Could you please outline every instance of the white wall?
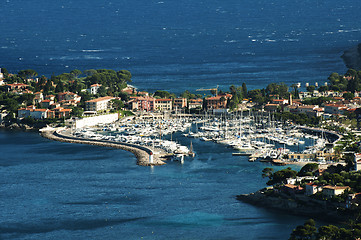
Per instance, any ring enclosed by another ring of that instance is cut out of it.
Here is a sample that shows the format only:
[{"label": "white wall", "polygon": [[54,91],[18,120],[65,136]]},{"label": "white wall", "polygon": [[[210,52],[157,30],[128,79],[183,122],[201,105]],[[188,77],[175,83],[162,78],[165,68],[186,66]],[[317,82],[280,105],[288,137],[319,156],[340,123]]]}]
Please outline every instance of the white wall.
[{"label": "white wall", "polygon": [[89,126],[94,126],[101,123],[106,124],[111,123],[118,120],[118,113],[114,113],[114,114],[101,115],[99,116],[89,117],[81,119],[75,121],[75,128],[81,128]]}]

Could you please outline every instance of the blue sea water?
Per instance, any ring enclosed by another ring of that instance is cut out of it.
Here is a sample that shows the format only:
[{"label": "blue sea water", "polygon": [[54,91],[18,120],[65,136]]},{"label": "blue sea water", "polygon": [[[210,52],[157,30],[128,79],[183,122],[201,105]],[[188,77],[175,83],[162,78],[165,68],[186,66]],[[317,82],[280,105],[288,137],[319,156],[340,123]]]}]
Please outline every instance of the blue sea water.
[{"label": "blue sea water", "polygon": [[[5,67],[11,72],[31,68],[44,75],[58,74],[76,69],[84,70],[93,68],[128,69],[133,73],[133,84],[141,89],[152,91],[161,89],[179,93],[187,89],[208,88],[217,86],[226,89],[232,84],[239,85],[246,81],[249,89],[263,87],[271,82],[300,83],[324,83],[331,72],[345,73],[346,69],[340,57],[343,51],[359,43],[361,35],[359,16],[361,5],[357,0],[304,0],[224,0],[191,1],[187,0],[126,1],[66,0],[51,1],[39,0],[31,1],[1,0],[0,5],[0,67]],[[193,142],[197,157],[193,160],[188,159],[183,166],[171,163],[160,167],[149,168],[136,166],[136,160],[132,154],[119,150],[61,143],[49,141],[34,133],[0,131],[0,238],[13,239],[231,239],[287,239],[292,229],[306,219],[266,210],[236,201],[235,195],[254,191],[265,186],[265,179],[261,179],[261,171],[266,165],[259,163],[250,163],[244,158],[232,157],[229,150],[213,143]]]},{"label": "blue sea water", "polygon": [[[229,149],[211,142],[204,142],[193,138],[193,145],[197,155],[194,160],[187,158],[183,166],[174,162],[153,168],[137,166],[135,157],[130,153],[122,150],[84,145],[61,143],[41,138],[38,133],[18,132],[0,130],[1,153],[0,158],[0,239],[7,239],[288,239],[290,233],[295,226],[303,223],[306,219],[257,207],[237,201],[235,195],[255,191],[265,186],[265,180],[261,176],[261,170],[268,165],[258,162],[249,163],[245,157],[233,157]],[[190,144],[190,140],[175,136],[185,144]]]},{"label": "blue sea water", "polygon": [[246,81],[249,89],[263,87],[272,82],[284,82],[290,85],[298,82],[323,84],[332,72],[344,73],[346,69],[340,57],[343,51],[360,43],[361,33],[359,17],[361,6],[358,0],[330,0],[326,1],[318,0],[231,0],[222,1],[214,0],[193,1],[189,0],[152,0],[124,1],[69,0],[49,1],[41,0],[29,1],[1,0],[0,33],[0,65],[13,72],[23,69],[31,68],[44,75],[58,74],[76,69],[80,70],[106,68],[118,70],[127,69],[132,72],[135,85],[142,89],[153,91],[159,89],[168,90],[179,93],[187,89],[205,88],[219,86],[226,91],[231,84],[240,85]]}]

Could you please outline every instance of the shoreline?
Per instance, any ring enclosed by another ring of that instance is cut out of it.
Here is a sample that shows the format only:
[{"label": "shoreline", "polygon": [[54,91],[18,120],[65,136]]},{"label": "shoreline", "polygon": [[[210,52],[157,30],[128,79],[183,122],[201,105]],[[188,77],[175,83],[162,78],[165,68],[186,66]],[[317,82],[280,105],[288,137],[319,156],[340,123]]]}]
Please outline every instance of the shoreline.
[{"label": "shoreline", "polygon": [[274,210],[281,211],[285,213],[297,216],[301,216],[318,219],[329,222],[338,223],[343,223],[347,221],[354,216],[347,211],[342,212],[333,205],[325,201],[322,201],[310,198],[306,196],[299,196],[283,195],[279,194],[275,196],[268,196],[261,190],[258,191],[253,193],[247,194],[241,194],[236,196],[236,199],[239,201],[250,204],[254,206],[265,208],[268,210]]}]

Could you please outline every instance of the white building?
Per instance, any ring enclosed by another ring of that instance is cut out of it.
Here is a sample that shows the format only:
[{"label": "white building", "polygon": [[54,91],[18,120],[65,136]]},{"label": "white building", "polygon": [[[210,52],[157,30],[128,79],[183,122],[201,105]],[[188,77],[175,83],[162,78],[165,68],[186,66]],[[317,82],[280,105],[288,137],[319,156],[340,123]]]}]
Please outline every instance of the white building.
[{"label": "white building", "polygon": [[102,85],[100,84],[94,84],[90,86],[89,92],[94,95],[97,94],[98,90]]},{"label": "white building", "polygon": [[105,97],[103,97],[87,101],[86,102],[86,111],[95,111],[93,112],[105,111],[111,108],[111,106],[110,101],[114,99],[115,99],[115,97],[107,96]]}]

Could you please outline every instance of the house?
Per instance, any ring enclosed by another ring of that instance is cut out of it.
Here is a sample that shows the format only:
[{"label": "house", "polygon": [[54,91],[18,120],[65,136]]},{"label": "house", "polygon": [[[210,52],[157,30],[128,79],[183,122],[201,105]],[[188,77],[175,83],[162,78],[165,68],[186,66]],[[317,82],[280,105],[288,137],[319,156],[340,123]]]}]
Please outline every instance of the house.
[{"label": "house", "polygon": [[272,102],[273,104],[284,105],[289,103],[289,100],[285,99],[272,99]]},{"label": "house", "polygon": [[47,99],[42,101],[41,101],[40,105],[42,106],[40,107],[46,108],[46,109],[50,107],[50,105],[51,105],[55,102],[52,100]]},{"label": "house", "polygon": [[[121,90],[121,91],[130,95],[137,94],[136,88],[133,87],[128,85],[128,86]],[[141,95],[143,94],[138,94]]]},{"label": "house", "polygon": [[157,110],[163,111],[166,110],[172,110],[172,100],[170,99],[155,99],[154,102],[154,109]]},{"label": "house", "polygon": [[49,110],[48,117],[49,118],[66,118],[70,117],[70,112],[71,114],[72,109],[66,109],[62,107],[59,107],[54,109],[50,111]]},{"label": "house", "polygon": [[203,99],[189,99],[188,103],[188,107],[189,109],[202,108],[203,104]]},{"label": "house", "polygon": [[30,117],[36,119],[46,119],[47,117],[47,113],[51,110],[45,109],[35,109],[31,111],[30,112]]},{"label": "house", "polygon": [[355,153],[354,156],[354,163],[355,171],[357,171],[361,170],[361,153]]},{"label": "house", "polygon": [[103,97],[87,101],[84,103],[86,104],[85,109],[87,111],[92,111],[97,112],[109,110],[111,108],[111,104],[110,101],[117,98],[109,96],[107,96],[105,97]]},{"label": "house", "polygon": [[332,103],[334,104],[326,104],[324,107],[324,112],[328,114],[342,114],[345,112],[343,111],[347,109],[347,107],[345,105],[341,104],[336,104]]},{"label": "house", "polygon": [[[0,80],[4,78],[4,74],[2,72],[0,67]],[[0,85],[1,85],[1,84],[0,83]]]},{"label": "house", "polygon": [[185,98],[175,98],[173,104],[173,108],[175,109],[179,109],[186,108],[187,106],[187,99]]},{"label": "house", "polygon": [[292,184],[286,184],[282,186],[282,191],[289,194],[295,194],[300,193],[304,190],[301,186]]},{"label": "house", "polygon": [[205,99],[206,103],[206,108],[209,109],[219,109],[226,108],[226,107],[228,100],[233,96],[230,94],[221,94],[214,97],[207,98]]},{"label": "house", "polygon": [[150,97],[146,96],[147,97],[130,97],[131,99],[128,104],[129,104],[129,108],[132,110],[150,111],[153,111],[154,109],[154,104],[155,98]]},{"label": "house", "polygon": [[97,94],[98,90],[102,85],[100,84],[94,84],[90,86],[90,89],[88,89],[89,92],[94,95]]},{"label": "house", "polygon": [[277,111],[277,110],[279,106],[279,104],[269,103],[265,105],[264,108],[265,111]]},{"label": "house", "polygon": [[81,97],[74,93],[70,92],[60,92],[62,93],[58,93],[58,101],[62,101],[67,100],[65,101],[73,100],[78,103],[79,102],[81,101]]},{"label": "house", "polygon": [[28,86],[29,88],[29,85],[21,83],[15,83],[11,84],[7,84],[5,85],[7,88],[8,92],[12,91],[16,91],[16,92],[20,90],[25,90]]},{"label": "house", "polygon": [[322,191],[322,187],[317,185],[313,183],[307,183],[305,186],[305,195],[309,196]]},{"label": "house", "polygon": [[346,186],[334,186],[326,185],[328,186],[324,186],[322,191],[323,195],[329,198],[331,198],[335,196],[343,194],[345,191],[350,189],[350,187]]},{"label": "house", "polygon": [[361,193],[355,193],[353,194],[349,194],[346,200],[346,208],[350,209],[351,208],[357,208],[361,203]]}]

